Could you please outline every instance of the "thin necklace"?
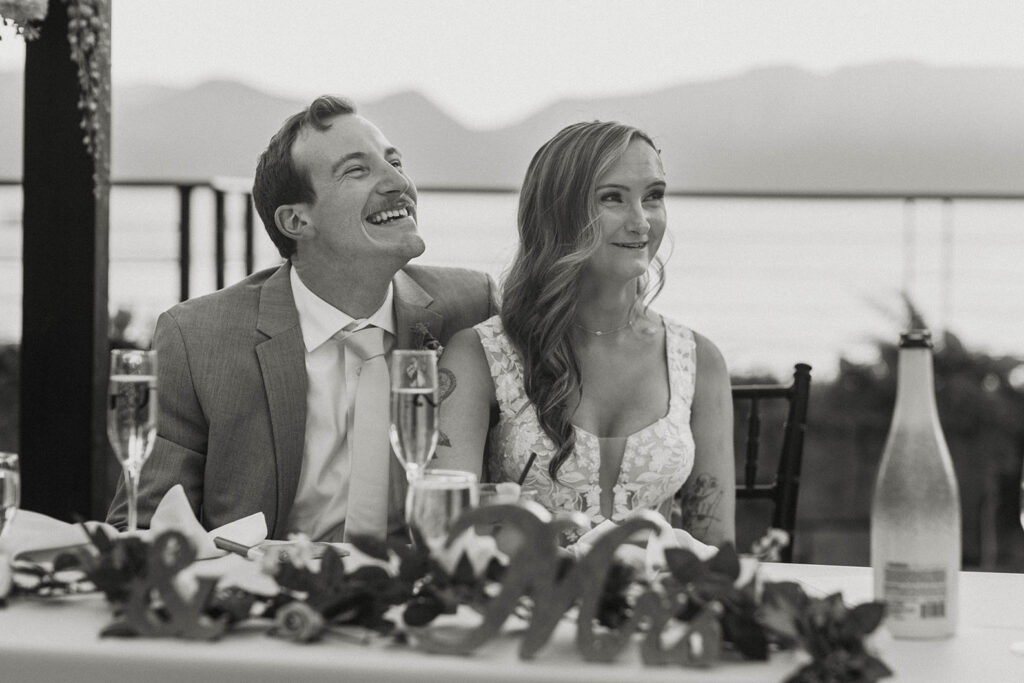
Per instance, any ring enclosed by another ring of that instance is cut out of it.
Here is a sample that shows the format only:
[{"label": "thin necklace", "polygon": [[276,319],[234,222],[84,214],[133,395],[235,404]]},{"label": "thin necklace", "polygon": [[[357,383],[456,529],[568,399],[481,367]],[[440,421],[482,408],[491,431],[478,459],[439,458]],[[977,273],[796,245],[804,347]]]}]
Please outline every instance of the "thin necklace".
[{"label": "thin necklace", "polygon": [[608,330],[591,330],[573,320],[573,324],[577,327],[592,335],[600,337],[618,332],[632,325],[632,320],[628,320],[626,323],[616,328]]}]

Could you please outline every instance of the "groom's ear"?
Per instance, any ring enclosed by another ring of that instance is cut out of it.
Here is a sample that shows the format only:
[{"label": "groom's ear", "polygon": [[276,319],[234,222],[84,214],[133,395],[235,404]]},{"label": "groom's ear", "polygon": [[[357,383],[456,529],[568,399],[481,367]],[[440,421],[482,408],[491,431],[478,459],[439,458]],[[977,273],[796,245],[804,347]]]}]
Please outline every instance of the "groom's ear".
[{"label": "groom's ear", "polygon": [[285,236],[297,241],[307,239],[315,233],[315,228],[309,218],[308,207],[304,204],[289,204],[280,206],[275,210],[274,217],[277,229]]}]

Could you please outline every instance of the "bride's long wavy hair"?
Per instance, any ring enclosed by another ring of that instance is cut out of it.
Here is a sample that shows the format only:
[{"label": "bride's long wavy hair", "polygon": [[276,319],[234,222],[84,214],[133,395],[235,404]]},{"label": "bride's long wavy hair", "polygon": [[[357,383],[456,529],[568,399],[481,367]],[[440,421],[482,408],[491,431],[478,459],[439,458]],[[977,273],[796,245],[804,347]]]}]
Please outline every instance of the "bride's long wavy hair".
[{"label": "bride's long wavy hair", "polygon": [[[555,481],[559,469],[574,450],[575,436],[571,422],[570,404],[578,405],[582,390],[580,366],[571,342],[571,326],[576,317],[581,271],[600,243],[599,208],[594,195],[597,181],[616,163],[633,140],[641,139],[658,151],[650,136],[636,128],[618,122],[592,122],[575,123],[561,130],[538,150],[528,167],[519,198],[518,223],[519,249],[504,279],[501,313],[503,326],[524,362],[525,392],[537,411],[540,426],[558,449],[548,468]],[[656,258],[648,272],[638,280],[637,307],[643,311],[663,287],[663,264]]]}]

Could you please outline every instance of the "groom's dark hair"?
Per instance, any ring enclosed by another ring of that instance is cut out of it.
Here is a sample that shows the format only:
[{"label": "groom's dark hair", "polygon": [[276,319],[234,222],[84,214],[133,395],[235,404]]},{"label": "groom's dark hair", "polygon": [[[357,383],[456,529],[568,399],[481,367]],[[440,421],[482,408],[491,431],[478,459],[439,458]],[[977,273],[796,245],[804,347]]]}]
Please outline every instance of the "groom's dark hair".
[{"label": "groom's dark hair", "polygon": [[296,252],[296,242],[282,233],[276,225],[275,212],[281,205],[316,201],[316,196],[307,169],[298,169],[292,156],[292,147],[301,131],[306,127],[321,131],[331,128],[329,120],[339,115],[356,113],[356,107],[349,101],[340,97],[325,95],[317,98],[305,109],[289,117],[270,141],[267,148],[260,156],[256,170],[253,188],[253,200],[266,230],[283,258],[288,258]]}]

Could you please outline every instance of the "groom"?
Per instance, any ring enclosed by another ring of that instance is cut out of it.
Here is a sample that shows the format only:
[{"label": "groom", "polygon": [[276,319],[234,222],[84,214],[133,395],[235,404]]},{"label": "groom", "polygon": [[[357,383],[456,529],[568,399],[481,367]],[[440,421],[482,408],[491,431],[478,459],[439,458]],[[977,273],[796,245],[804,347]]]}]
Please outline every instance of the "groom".
[{"label": "groom", "polygon": [[[404,472],[387,447],[387,410],[368,407],[387,397],[386,359],[392,350],[446,342],[451,335],[496,313],[493,281],[483,273],[468,270],[406,265],[425,250],[417,227],[416,188],[403,169],[401,153],[346,100],[325,95],[286,121],[259,159],[252,196],[268,234],[286,260],[282,266],[256,273],[224,290],[178,304],[159,316],[153,343],[158,353],[159,432],[153,453],[140,474],[139,525],[145,528],[166,491],[180,482],[197,517],[208,530],[261,510],[273,539],[300,530],[315,540],[340,541],[355,532],[379,536],[403,530]],[[123,527],[127,515],[123,480],[108,511],[108,521]],[[376,351],[366,353],[362,338],[375,339]]]}]

